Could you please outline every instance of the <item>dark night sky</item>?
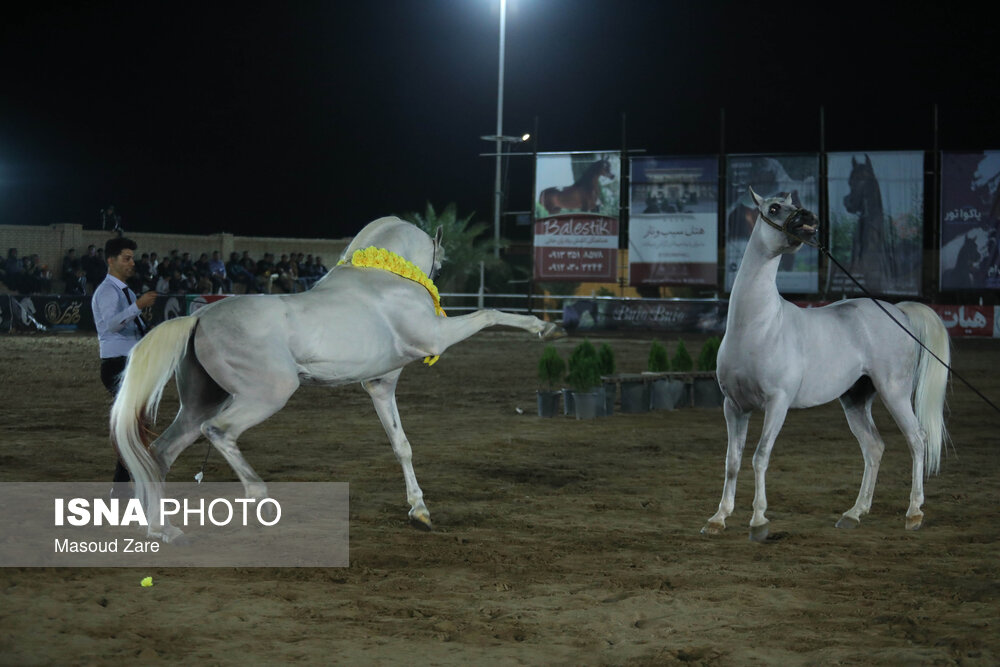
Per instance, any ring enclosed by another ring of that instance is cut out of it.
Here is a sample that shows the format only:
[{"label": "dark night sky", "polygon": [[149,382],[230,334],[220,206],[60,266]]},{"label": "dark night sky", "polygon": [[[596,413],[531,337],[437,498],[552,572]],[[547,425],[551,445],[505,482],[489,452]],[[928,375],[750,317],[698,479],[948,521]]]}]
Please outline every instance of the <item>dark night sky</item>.
[{"label": "dark night sky", "polygon": [[[0,24],[0,224],[96,223],[99,208],[114,202],[129,230],[323,237],[350,235],[372,218],[453,202],[485,221],[491,219],[494,160],[478,155],[493,150],[479,135],[495,134],[499,0],[352,1],[348,2],[230,3],[20,3]],[[717,154],[720,144],[719,109],[725,107],[727,152],[818,151],[820,104],[826,111],[826,150],[932,149],[934,103],[939,104],[942,149],[1000,148],[1000,88],[996,22],[965,3],[651,2],[632,0],[508,0],[504,133],[520,134],[539,122],[538,150],[611,150],[621,147],[623,113],[627,114],[627,145],[654,154]],[[528,208],[530,201],[530,160],[514,158],[510,208]]]}]

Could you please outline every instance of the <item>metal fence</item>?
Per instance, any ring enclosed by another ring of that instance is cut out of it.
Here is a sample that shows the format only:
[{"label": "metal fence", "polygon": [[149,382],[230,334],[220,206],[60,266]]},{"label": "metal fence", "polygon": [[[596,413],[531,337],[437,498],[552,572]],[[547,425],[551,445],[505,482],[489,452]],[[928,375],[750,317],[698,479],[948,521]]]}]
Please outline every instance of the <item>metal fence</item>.
[{"label": "metal fence", "polygon": [[579,296],[560,296],[516,294],[468,293],[441,293],[441,306],[448,312],[469,312],[481,309],[493,309],[516,313],[529,313],[539,317],[546,315],[550,319],[561,319],[563,312],[563,301],[570,299],[579,299]]}]

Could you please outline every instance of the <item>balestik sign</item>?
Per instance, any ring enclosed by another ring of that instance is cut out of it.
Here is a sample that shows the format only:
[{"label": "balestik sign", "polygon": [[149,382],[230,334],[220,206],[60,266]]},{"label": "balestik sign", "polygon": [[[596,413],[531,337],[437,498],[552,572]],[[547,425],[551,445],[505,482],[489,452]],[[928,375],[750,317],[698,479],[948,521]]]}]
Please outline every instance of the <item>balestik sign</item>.
[{"label": "balestik sign", "polygon": [[535,278],[542,281],[563,280],[605,282],[615,282],[617,278],[617,255],[619,232],[619,223],[616,218],[600,215],[580,213],[570,213],[536,220],[534,228],[534,254]]}]

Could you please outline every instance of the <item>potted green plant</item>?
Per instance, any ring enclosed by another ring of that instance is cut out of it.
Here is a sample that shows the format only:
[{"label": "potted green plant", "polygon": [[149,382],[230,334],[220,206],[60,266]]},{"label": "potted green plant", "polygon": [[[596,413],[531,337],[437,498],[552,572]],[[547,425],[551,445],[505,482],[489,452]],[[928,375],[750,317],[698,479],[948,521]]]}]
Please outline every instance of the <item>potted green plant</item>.
[{"label": "potted green plant", "polygon": [[604,415],[609,416],[613,415],[617,386],[613,379],[609,380],[616,372],[616,364],[614,352],[608,343],[602,343],[597,351],[597,355],[599,371],[602,377],[604,394]]},{"label": "potted green plant", "polygon": [[678,340],[678,344],[671,362],[671,366],[675,372],[686,373],[690,373],[693,369],[693,360],[684,343],[683,340]]},{"label": "potted green plant", "polygon": [[[653,380],[650,386],[650,409],[675,409],[681,401],[684,394],[685,386],[683,379],[666,376]],[[649,372],[661,374],[671,372],[671,367],[666,348],[655,339],[651,345],[647,366]]]},{"label": "potted green plant", "polygon": [[596,352],[590,342],[584,341],[571,354],[568,365],[569,369],[567,380],[571,386],[575,416],[579,419],[588,419],[597,417],[603,404],[603,392],[598,391],[601,385],[601,380]]},{"label": "potted green plant", "polygon": [[719,337],[714,336],[707,339],[702,347],[697,360],[697,369],[702,375],[695,377],[693,383],[693,404],[697,407],[722,407],[724,398],[715,373],[717,365],[717,358],[721,341]]},{"label": "potted green plant", "polygon": [[[630,375],[621,378],[621,412],[626,413],[638,413],[650,411],[650,384],[646,379],[637,375]],[[647,362],[647,370],[657,368],[669,370],[669,361],[665,359],[665,350],[660,343],[654,341],[651,348],[649,360]]]},{"label": "potted green plant", "polygon": [[562,379],[566,371],[566,363],[553,345],[547,345],[544,349],[538,364],[538,378],[544,388],[539,388],[537,392],[537,401],[538,413],[540,417],[554,417],[558,410],[560,390],[555,389]]}]

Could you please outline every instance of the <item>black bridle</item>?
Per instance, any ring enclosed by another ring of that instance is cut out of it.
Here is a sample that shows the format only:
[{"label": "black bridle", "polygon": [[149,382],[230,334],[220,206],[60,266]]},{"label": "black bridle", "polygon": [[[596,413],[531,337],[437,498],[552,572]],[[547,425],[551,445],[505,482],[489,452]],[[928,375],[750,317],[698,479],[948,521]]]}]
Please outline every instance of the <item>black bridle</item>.
[{"label": "black bridle", "polygon": [[760,217],[770,226],[797,241],[806,245],[820,249],[829,255],[825,248],[815,240],[809,240],[801,238],[790,231],[790,225],[798,218],[807,213],[813,215],[809,210],[800,207],[795,209],[785,220],[783,224],[779,224],[772,220],[762,211],[758,210]]}]

